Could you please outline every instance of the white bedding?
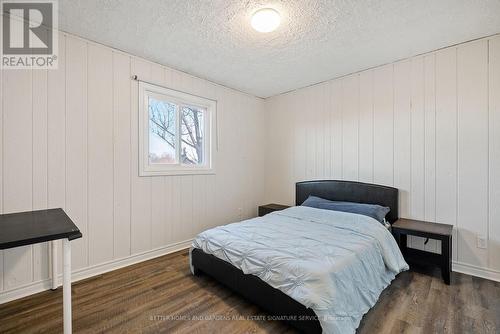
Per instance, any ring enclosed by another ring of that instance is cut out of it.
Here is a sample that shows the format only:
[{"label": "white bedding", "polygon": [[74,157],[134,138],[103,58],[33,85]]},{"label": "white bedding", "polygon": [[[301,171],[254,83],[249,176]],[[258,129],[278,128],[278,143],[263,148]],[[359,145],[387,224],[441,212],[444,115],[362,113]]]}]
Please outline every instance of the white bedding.
[{"label": "white bedding", "polygon": [[299,206],[271,213],[265,216],[214,228],[199,234],[193,242],[193,246],[232,264],[247,274],[256,275],[271,286],[280,290],[297,301],[314,310],[319,319],[324,333],[354,333],[360,322],[363,315],[376,303],[380,294],[398,274],[408,268],[394,239],[388,230],[373,218],[356,214],[318,209]]}]

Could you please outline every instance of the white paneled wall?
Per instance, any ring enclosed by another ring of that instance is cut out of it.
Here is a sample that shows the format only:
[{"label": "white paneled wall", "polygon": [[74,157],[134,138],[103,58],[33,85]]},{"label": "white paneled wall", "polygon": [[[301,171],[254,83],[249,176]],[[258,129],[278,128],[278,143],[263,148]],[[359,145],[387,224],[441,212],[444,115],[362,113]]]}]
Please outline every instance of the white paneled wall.
[{"label": "white paneled wall", "polygon": [[[0,70],[1,79],[0,174],[0,210],[4,213],[58,207],[64,208],[83,233],[83,238],[73,241],[72,261],[76,279],[128,263],[128,259],[138,259],[175,249],[204,229],[255,215],[263,197],[265,117],[263,100],[214,84],[83,39],[59,33],[59,68],[55,70]],[[218,146],[216,175],[138,177],[138,84],[130,78],[135,74],[146,81],[217,100]],[[49,257],[47,243],[0,252],[0,302],[49,287]]]},{"label": "white paneled wall", "polygon": [[[500,273],[500,35],[459,45],[281,95],[265,100],[270,122],[267,134],[266,200],[291,204],[294,200],[294,181],[314,179],[342,179],[376,183],[394,186],[400,189],[400,216],[456,225],[453,246],[455,269],[499,279]],[[409,242],[411,246],[437,252],[441,249],[439,243],[431,240],[425,246],[423,238],[412,238]],[[488,238],[488,249],[481,249],[476,246],[477,235]]]}]

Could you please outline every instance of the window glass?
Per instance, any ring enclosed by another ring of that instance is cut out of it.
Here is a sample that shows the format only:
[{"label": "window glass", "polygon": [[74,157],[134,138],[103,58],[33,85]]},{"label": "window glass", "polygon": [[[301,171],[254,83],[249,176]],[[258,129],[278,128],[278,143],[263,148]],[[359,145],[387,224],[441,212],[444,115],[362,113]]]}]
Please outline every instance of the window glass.
[{"label": "window glass", "polygon": [[182,106],[181,113],[181,143],[180,158],[182,164],[191,165],[199,165],[204,163],[204,116],[205,110],[201,108],[190,106]]},{"label": "window glass", "polygon": [[168,164],[177,163],[176,154],[176,126],[176,113],[177,105],[149,97],[149,102],[148,106],[149,110],[149,160],[151,164]]}]

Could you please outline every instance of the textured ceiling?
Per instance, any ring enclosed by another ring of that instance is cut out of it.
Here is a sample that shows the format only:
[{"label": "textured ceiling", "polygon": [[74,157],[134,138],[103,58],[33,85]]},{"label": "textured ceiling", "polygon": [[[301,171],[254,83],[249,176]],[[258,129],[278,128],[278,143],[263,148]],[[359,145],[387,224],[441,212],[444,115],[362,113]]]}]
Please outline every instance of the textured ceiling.
[{"label": "textured ceiling", "polygon": [[[59,0],[59,23],[61,30],[78,35],[260,97],[267,97],[336,77],[468,40],[500,32],[500,0],[284,0],[280,1],[194,0]],[[272,6],[282,15],[282,24],[276,31],[265,34],[255,32],[250,26],[250,16],[256,9]]]}]

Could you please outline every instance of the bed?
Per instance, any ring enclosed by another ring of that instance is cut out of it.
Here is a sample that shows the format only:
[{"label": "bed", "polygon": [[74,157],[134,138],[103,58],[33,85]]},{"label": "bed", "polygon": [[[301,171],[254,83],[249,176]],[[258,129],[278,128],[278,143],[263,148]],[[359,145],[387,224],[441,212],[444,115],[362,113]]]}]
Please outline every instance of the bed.
[{"label": "bed", "polygon": [[191,272],[196,275],[204,273],[214,278],[268,312],[276,318],[287,322],[302,332],[311,333],[341,333],[354,332],[363,316],[376,302],[383,289],[388,286],[398,273],[408,268],[390,232],[371,218],[359,215],[311,208],[300,206],[310,195],[329,200],[382,205],[391,208],[385,219],[392,224],[398,219],[398,192],[396,188],[350,181],[324,180],[296,183],[296,207],[272,213],[265,216],[214,228],[201,233],[194,240],[190,253]]}]

